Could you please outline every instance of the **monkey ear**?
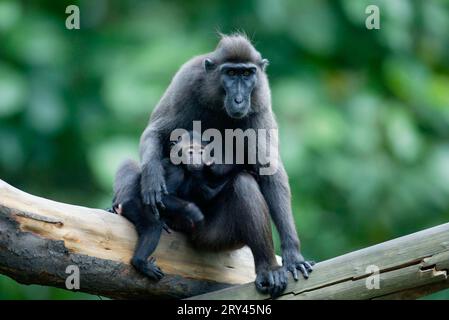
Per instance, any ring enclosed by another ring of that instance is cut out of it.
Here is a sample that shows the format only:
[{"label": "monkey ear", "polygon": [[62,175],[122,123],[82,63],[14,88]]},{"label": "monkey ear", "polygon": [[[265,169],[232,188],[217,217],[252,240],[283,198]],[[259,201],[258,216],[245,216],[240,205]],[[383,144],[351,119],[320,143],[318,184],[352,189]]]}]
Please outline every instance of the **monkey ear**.
[{"label": "monkey ear", "polygon": [[206,71],[207,72],[211,71],[215,68],[215,64],[211,59],[207,58],[204,61],[204,67]]},{"label": "monkey ear", "polygon": [[267,67],[269,64],[269,60],[267,59],[262,59],[260,65],[260,66],[263,72],[264,71],[265,71]]}]

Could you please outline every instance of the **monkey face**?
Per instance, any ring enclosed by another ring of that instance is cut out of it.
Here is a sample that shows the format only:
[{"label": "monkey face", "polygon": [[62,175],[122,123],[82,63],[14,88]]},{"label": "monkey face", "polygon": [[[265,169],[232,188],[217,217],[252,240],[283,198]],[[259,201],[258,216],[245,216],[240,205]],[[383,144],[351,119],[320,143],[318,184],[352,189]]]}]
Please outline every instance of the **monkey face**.
[{"label": "monkey face", "polygon": [[251,94],[257,82],[257,66],[251,63],[223,63],[220,67],[221,84],[225,91],[224,106],[227,113],[231,118],[241,119],[247,115],[251,106]]},{"label": "monkey face", "polygon": [[191,145],[190,145],[182,151],[185,157],[185,164],[188,171],[192,172],[199,171],[203,170],[203,169],[205,165],[203,162],[202,158],[203,154],[203,148],[201,144],[192,143]]},{"label": "monkey face", "polygon": [[206,167],[211,165],[215,162],[211,157],[207,156],[205,150],[205,146],[202,141],[201,137],[198,133],[193,131],[189,131],[180,136],[176,142],[172,142],[172,147],[182,159],[181,163],[183,164],[187,171],[193,172],[197,172],[202,171]]}]

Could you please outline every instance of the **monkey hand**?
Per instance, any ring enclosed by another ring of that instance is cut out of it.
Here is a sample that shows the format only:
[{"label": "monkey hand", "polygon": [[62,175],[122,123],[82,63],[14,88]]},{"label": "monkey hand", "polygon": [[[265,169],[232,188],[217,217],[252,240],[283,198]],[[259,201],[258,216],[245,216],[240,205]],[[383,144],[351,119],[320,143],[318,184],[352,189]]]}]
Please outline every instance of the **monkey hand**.
[{"label": "monkey hand", "polygon": [[287,273],[284,267],[276,266],[271,268],[263,269],[257,272],[256,280],[255,281],[256,289],[260,292],[264,294],[270,294],[271,298],[275,298],[279,296],[286,288],[288,280]]},{"label": "monkey hand", "polygon": [[298,281],[298,270],[300,271],[305,279],[308,279],[309,275],[313,270],[313,265],[316,263],[312,261],[306,261],[300,253],[295,249],[284,252],[282,260],[283,262],[283,267],[288,271],[292,273],[294,279]]},{"label": "monkey hand", "polygon": [[141,186],[142,200],[145,205],[149,205],[154,215],[158,218],[160,217],[159,208],[166,209],[162,201],[163,194],[168,194],[165,181],[163,170],[161,167],[160,170],[143,170],[141,180]]}]

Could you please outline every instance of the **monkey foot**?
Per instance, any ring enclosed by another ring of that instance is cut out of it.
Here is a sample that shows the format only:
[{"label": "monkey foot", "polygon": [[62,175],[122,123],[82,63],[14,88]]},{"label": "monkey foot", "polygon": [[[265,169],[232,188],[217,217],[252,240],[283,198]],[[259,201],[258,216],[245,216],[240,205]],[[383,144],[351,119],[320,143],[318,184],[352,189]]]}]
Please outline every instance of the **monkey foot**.
[{"label": "monkey foot", "polygon": [[147,261],[146,261],[138,259],[133,259],[132,263],[137,270],[151,279],[158,281],[164,277],[165,275],[161,269],[155,264],[156,259],[152,257]]},{"label": "monkey foot", "polygon": [[284,268],[280,267],[275,268],[277,269],[269,270],[265,270],[258,273],[255,281],[256,289],[260,292],[264,294],[270,294],[271,298],[275,298],[279,296],[286,288],[288,279],[287,277],[287,273]]},{"label": "monkey foot", "polygon": [[116,205],[109,208],[107,208],[104,210],[110,213],[119,214],[117,215],[122,215],[122,204],[118,204],[120,205]]}]

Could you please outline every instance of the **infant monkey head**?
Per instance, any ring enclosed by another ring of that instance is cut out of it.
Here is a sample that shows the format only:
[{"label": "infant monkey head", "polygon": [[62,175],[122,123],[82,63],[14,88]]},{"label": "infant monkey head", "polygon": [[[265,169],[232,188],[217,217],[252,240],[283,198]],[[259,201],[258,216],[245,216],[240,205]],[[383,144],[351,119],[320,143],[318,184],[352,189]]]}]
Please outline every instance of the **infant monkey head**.
[{"label": "infant monkey head", "polygon": [[175,151],[177,155],[181,157],[182,161],[181,163],[187,171],[192,172],[199,172],[210,166],[214,163],[213,159],[206,154],[205,149],[206,144],[202,141],[201,136],[198,132],[194,131],[188,131],[183,134],[179,137],[178,141],[172,143],[172,148],[177,148],[173,151]]}]

